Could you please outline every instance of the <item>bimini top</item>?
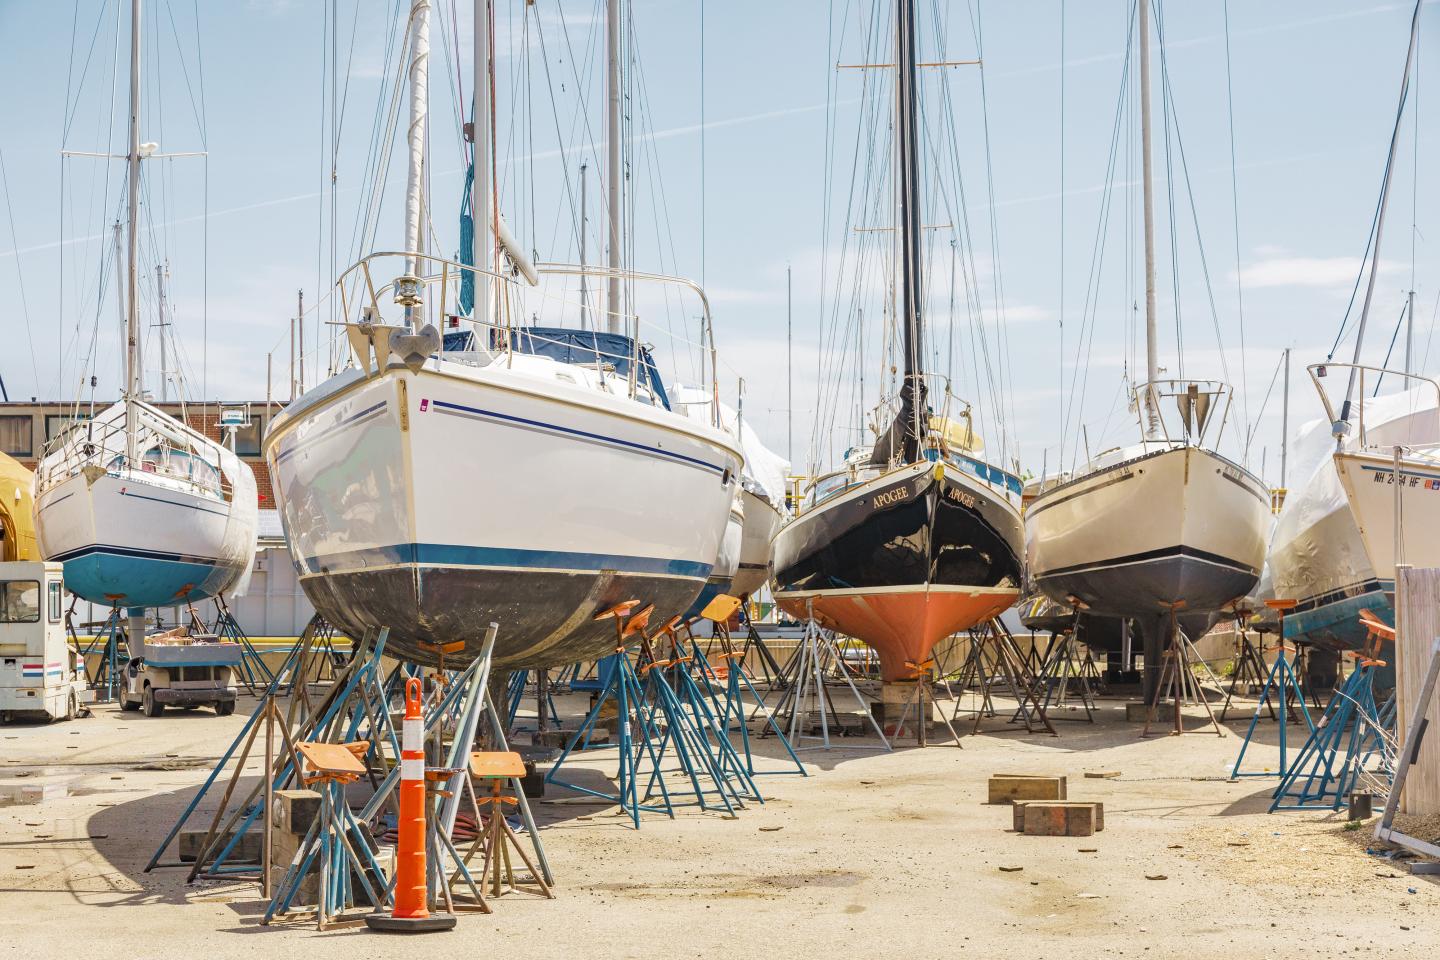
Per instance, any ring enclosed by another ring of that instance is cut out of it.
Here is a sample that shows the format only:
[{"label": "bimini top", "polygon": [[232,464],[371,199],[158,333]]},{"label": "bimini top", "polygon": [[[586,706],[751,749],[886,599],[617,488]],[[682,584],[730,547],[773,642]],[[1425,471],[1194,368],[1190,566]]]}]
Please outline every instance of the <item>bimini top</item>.
[{"label": "bimini top", "polygon": [[[529,326],[510,330],[510,346],[515,352],[542,356],[565,363],[586,366],[602,363],[612,368],[618,376],[629,379],[632,357],[638,357],[637,383],[652,393],[668,411],[672,408],[659,373],[648,347],[635,345],[633,339],[623,334],[568,328]],[[473,333],[469,330],[445,333],[443,346],[444,352],[462,352],[475,349]],[[503,343],[504,331],[491,328],[489,350],[499,350]]]}]

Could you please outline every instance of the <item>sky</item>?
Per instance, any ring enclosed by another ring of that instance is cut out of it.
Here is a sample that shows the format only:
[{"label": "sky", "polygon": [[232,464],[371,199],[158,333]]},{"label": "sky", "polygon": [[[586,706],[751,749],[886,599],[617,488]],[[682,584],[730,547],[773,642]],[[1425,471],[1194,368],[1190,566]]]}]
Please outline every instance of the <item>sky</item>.
[{"label": "sky", "polygon": [[[142,210],[142,316],[156,320],[155,265],[168,264],[167,296],[190,399],[263,399],[288,397],[289,327],[304,289],[308,387],[327,374],[333,279],[363,250],[401,248],[404,155],[371,148],[391,101],[395,36],[408,2],[298,0],[151,0],[145,8],[143,139],[181,157],[147,161]],[[1160,366],[1177,376],[1176,312],[1182,317],[1185,376],[1229,379],[1237,388],[1222,447],[1279,484],[1281,350],[1292,347],[1291,429],[1323,412],[1303,369],[1330,353],[1366,248],[1400,89],[1412,5],[1351,0],[1160,3],[1170,97],[1160,95],[1160,53],[1153,66],[1157,138],[1167,106],[1183,144],[1188,190],[1172,146],[1173,199],[1158,182]],[[864,71],[835,68],[879,55],[859,42],[868,2],[633,0],[631,168],[634,268],[701,280],[710,297],[724,396],[734,403],[743,377],[745,417],[778,453],[826,465],[856,436],[847,406],[859,368],[876,366],[883,330],[870,309],[865,342],[836,351],[836,306],[856,279],[843,271],[852,151],[866,103]],[[983,66],[925,69],[921,89],[927,136],[948,130],[960,170],[928,172],[927,225],[956,219],[935,197],[963,181],[973,294],[1005,378],[997,410],[973,359],[982,349],[949,307],[949,233],[931,230],[926,315],[932,338],[949,337],[956,392],[977,403],[979,431],[1035,474],[1138,436],[1123,399],[1124,376],[1144,355],[1132,336],[1139,297],[1136,138],[1124,122],[1116,171],[1107,176],[1132,6],[1125,0],[921,0],[922,60],[983,59]],[[123,163],[60,153],[123,151],[129,4],[111,0],[0,0],[0,37],[25,37],[0,60],[0,85],[13,92],[0,109],[4,196],[0,198],[0,374],[12,399],[88,396],[115,396],[120,367],[110,225],[123,205]],[[525,18],[519,1],[497,3],[497,121],[502,210],[521,242],[545,259],[575,259],[579,163],[588,163],[590,259],[602,244],[599,49],[602,3],[540,0]],[[1415,368],[1435,374],[1440,348],[1429,350],[1440,293],[1440,197],[1414,176],[1436,151],[1427,73],[1440,39],[1440,9],[1422,10],[1417,71],[1401,136],[1364,360],[1381,363],[1413,278]],[[465,159],[457,128],[470,77],[470,3],[436,0],[431,65],[430,211],[435,249],[454,252]],[[699,306],[640,296],[653,330],[691,330]],[[388,176],[377,193],[371,160],[388,154]],[[332,150],[331,79],[343,104]],[[160,364],[152,337],[146,363],[152,391]],[[1156,181],[1166,180],[1166,150],[1157,141]],[[668,374],[691,379],[696,369],[677,358]],[[1092,270],[1098,235],[1106,252],[1102,269]],[[1107,182],[1116,190],[1103,228]],[[374,231],[356,229],[370,208]]]}]

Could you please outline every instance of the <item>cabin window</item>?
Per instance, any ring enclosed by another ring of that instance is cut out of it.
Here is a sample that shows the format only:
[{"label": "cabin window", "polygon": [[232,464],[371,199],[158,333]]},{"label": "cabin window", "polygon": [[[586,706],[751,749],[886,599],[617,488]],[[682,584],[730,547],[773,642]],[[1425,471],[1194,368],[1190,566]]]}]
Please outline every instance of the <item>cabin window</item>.
[{"label": "cabin window", "polygon": [[33,426],[32,417],[27,415],[0,415],[0,452],[17,457],[29,457],[33,455]]},{"label": "cabin window", "polygon": [[40,583],[36,580],[15,580],[11,581],[0,581],[0,623],[31,623],[38,622],[40,618]]},{"label": "cabin window", "polygon": [[62,617],[62,584],[58,581],[49,581],[47,585],[47,614],[50,622],[59,622]]}]

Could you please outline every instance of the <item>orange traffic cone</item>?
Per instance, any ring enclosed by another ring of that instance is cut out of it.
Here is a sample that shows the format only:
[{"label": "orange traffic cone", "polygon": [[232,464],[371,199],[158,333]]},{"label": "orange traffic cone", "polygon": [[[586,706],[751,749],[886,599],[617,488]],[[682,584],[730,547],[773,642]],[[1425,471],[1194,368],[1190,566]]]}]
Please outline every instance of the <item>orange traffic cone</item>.
[{"label": "orange traffic cone", "polygon": [[366,916],[366,924],[373,930],[385,932],[426,932],[451,929],[457,924],[454,914],[431,915],[428,910],[426,839],[426,791],[421,683],[418,678],[410,678],[406,687],[406,708],[402,729],[398,835],[396,849],[396,877],[394,885],[394,906],[391,914],[375,913]]}]

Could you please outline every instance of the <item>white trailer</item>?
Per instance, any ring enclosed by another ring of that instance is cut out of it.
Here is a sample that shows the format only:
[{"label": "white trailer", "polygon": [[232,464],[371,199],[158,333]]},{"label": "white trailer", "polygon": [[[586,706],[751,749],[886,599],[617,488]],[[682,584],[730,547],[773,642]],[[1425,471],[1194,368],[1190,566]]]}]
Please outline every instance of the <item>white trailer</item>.
[{"label": "white trailer", "polygon": [[51,562],[19,561],[0,563],[0,723],[20,717],[73,720],[80,712],[83,705],[93,701],[93,692],[86,688],[83,663],[68,641],[63,620],[63,564]]}]

